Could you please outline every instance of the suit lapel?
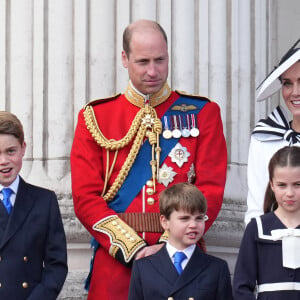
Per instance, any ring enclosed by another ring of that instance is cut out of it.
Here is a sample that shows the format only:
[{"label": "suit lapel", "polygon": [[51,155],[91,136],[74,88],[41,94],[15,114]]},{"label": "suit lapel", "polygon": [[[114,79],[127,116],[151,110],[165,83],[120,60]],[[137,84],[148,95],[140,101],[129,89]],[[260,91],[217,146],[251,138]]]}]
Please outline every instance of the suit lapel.
[{"label": "suit lapel", "polygon": [[151,261],[151,262],[153,266],[160,275],[167,280],[171,287],[172,287],[178,278],[178,274],[172,262],[166,249],[166,246],[163,246],[161,250],[159,250],[156,254],[152,256]]},{"label": "suit lapel", "polygon": [[206,268],[210,261],[209,256],[207,256],[202,252],[198,246],[197,245],[188,263],[182,273],[178,278],[178,279],[174,285],[174,289],[171,294],[173,294],[187,285],[192,281]]},{"label": "suit lapel", "polygon": [[0,248],[3,248],[7,242],[18,230],[22,225],[27,216],[30,212],[32,208],[34,202],[34,198],[30,197],[30,191],[29,186],[20,176],[20,180],[18,190],[16,197],[15,204],[9,219],[5,233],[1,242]]}]

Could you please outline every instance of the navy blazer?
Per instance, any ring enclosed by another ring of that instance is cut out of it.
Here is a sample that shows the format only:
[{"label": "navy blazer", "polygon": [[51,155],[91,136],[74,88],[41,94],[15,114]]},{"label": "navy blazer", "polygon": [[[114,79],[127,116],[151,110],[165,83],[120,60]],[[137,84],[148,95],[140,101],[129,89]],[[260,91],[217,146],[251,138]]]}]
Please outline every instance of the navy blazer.
[{"label": "navy blazer", "polygon": [[176,300],[187,300],[191,297],[196,300],[232,300],[232,293],[231,280],[229,270],[226,261],[216,257],[203,253],[197,245],[188,263],[180,276],[178,274],[169,256],[165,246],[155,254],[135,261],[133,267],[129,291],[129,296],[128,300],[167,300],[169,296]]},{"label": "navy blazer", "polygon": [[64,283],[67,273],[67,262],[66,239],[58,204],[55,193],[46,189],[28,184],[21,177],[20,179],[15,204],[9,218],[3,205],[0,205],[0,299],[13,300],[52,300],[56,299]]}]

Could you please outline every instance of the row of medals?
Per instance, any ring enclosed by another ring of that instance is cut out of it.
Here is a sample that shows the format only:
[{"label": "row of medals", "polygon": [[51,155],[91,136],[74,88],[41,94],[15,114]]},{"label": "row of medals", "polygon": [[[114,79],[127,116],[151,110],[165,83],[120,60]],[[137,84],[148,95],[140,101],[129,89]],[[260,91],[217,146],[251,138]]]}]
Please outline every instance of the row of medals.
[{"label": "row of medals", "polygon": [[174,115],[164,116],[164,129],[162,134],[165,139],[177,138],[184,137],[197,137],[199,134],[199,130],[196,126],[196,115],[194,114],[187,114],[183,115]]}]

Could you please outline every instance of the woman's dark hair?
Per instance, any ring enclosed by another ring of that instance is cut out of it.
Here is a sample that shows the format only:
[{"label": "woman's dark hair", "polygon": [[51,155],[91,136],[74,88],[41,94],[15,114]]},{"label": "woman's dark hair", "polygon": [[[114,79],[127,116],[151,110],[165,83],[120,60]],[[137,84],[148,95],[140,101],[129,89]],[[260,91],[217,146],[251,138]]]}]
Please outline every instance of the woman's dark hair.
[{"label": "woman's dark hair", "polygon": [[278,206],[274,193],[271,188],[270,182],[273,180],[274,175],[274,171],[276,167],[288,167],[286,166],[295,167],[300,167],[300,147],[294,146],[287,146],[278,150],[272,157],[269,163],[268,169],[269,171],[269,181],[266,189],[264,201],[264,213],[276,210]]}]

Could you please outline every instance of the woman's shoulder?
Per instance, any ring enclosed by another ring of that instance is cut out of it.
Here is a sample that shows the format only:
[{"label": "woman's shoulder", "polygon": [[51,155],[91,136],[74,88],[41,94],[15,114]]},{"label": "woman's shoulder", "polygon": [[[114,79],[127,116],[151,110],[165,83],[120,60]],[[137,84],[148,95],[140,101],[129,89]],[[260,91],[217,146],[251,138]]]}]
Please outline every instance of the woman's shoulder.
[{"label": "woman's shoulder", "polygon": [[288,117],[285,111],[282,106],[277,106],[269,115],[267,118],[259,120],[256,125],[252,132],[252,136],[254,136],[257,140],[266,141],[271,141],[282,140],[286,131],[290,129],[289,120],[288,122]]},{"label": "woman's shoulder", "polygon": [[[251,155],[252,152],[256,160],[261,160],[261,159],[265,160],[267,156],[268,160],[265,162],[268,163],[268,161],[275,152],[281,148],[290,144],[286,140],[282,139],[277,139],[269,140],[265,139],[265,140],[260,139],[255,135],[251,135],[250,142],[249,150]],[[257,156],[257,152],[261,154],[261,156]]]}]

